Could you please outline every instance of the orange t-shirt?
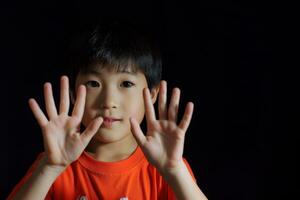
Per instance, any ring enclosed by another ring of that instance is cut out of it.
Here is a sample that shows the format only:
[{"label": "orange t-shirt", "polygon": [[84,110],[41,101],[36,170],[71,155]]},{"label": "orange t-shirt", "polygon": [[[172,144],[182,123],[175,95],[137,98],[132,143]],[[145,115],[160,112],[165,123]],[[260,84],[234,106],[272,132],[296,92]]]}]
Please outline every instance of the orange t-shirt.
[{"label": "orange t-shirt", "polygon": [[[167,184],[154,166],[149,163],[145,157],[141,149],[138,147],[132,155],[126,159],[115,162],[105,162],[97,161],[86,152],[83,152],[79,159],[66,168],[66,170],[60,175],[57,178],[51,187],[46,197],[48,199],[87,200],[98,200],[102,199],[109,200],[167,200],[165,199],[175,200],[175,197],[171,188]],[[8,197],[10,200],[18,190],[22,184],[26,182],[31,175],[43,154],[40,154],[22,180],[16,185],[14,189]],[[186,160],[184,160],[187,167],[194,178],[192,170]]]}]

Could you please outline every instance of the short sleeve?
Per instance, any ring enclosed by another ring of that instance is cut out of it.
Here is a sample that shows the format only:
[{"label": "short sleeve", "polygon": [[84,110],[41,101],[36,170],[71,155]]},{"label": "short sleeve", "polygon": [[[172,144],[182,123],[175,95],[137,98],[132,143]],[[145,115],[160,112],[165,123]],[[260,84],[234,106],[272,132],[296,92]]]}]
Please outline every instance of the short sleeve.
[{"label": "short sleeve", "polygon": [[[44,152],[43,152],[39,154],[36,159],[27,171],[25,175],[17,184],[13,189],[7,198],[7,200],[12,200],[15,195],[21,187],[22,185],[26,183],[33,173],[36,168],[43,157],[44,156]],[[52,186],[46,196],[45,200],[51,200]]]}]

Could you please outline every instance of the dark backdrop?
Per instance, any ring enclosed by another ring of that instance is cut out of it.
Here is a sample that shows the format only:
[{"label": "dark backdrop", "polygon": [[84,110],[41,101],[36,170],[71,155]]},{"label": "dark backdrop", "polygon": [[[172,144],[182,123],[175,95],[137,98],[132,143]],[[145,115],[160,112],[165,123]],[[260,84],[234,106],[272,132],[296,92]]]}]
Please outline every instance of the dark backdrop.
[{"label": "dark backdrop", "polygon": [[44,82],[51,81],[58,95],[59,77],[63,73],[62,68],[63,53],[68,36],[77,25],[94,17],[115,16],[135,20],[146,27],[152,27],[155,33],[160,36],[164,57],[164,72],[163,78],[167,80],[170,88],[177,86],[182,89],[182,109],[187,101],[193,101],[195,105],[195,112],[187,135],[184,155],[191,164],[200,187],[210,199],[268,199],[267,192],[280,190],[281,186],[276,184],[277,179],[272,176],[274,150],[279,140],[272,128],[272,118],[274,112],[272,98],[272,78],[273,54],[277,39],[275,35],[275,15],[267,3],[223,1],[186,1],[182,2],[150,0],[144,1],[51,1],[47,0],[35,2],[13,0],[1,6],[1,137],[0,194],[3,199],[24,174],[43,147],[41,132],[28,106],[27,102],[30,97],[35,97],[39,102],[43,102],[42,86]]}]

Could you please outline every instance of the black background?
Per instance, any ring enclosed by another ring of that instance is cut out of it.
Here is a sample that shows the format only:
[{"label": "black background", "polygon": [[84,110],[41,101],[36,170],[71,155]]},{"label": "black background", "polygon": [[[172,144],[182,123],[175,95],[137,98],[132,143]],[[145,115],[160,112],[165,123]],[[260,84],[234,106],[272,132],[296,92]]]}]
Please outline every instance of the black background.
[{"label": "black background", "polygon": [[[295,146],[285,145],[289,142],[274,129],[274,114],[280,110],[273,102],[273,73],[276,63],[275,49],[279,46],[278,34],[280,30],[278,26],[277,15],[268,2],[208,1],[199,2],[193,1],[176,2],[172,1],[51,1],[47,0],[36,2],[18,1],[14,0],[1,6],[1,131],[1,152],[0,197],[5,198],[13,187],[21,178],[43,148],[41,132],[27,104],[29,98],[34,97],[42,104],[42,86],[45,81],[52,81],[58,98],[59,78],[63,73],[62,68],[63,52],[68,36],[79,23],[104,16],[114,16],[134,20],[153,30],[160,37],[164,56],[163,78],[169,82],[169,89],[175,86],[182,88],[181,113],[186,101],[194,101],[195,109],[192,122],[187,134],[184,155],[191,165],[201,189],[210,199],[270,199],[270,197],[283,197],[280,192],[287,183],[285,175],[279,175],[277,157],[285,158],[283,151],[276,149],[279,144],[293,152]],[[288,98],[293,89],[289,88],[282,93]],[[293,107],[294,99],[285,105],[287,110]]]}]

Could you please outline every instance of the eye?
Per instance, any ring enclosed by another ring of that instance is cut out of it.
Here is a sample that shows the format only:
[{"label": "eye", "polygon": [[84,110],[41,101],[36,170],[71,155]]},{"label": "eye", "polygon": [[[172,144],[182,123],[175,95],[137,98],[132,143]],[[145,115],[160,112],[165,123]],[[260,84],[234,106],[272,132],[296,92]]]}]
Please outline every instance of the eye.
[{"label": "eye", "polygon": [[135,84],[129,81],[123,81],[121,84],[122,87],[129,88],[134,86]]},{"label": "eye", "polygon": [[88,81],[84,84],[88,87],[98,87],[101,85],[96,81]]}]

